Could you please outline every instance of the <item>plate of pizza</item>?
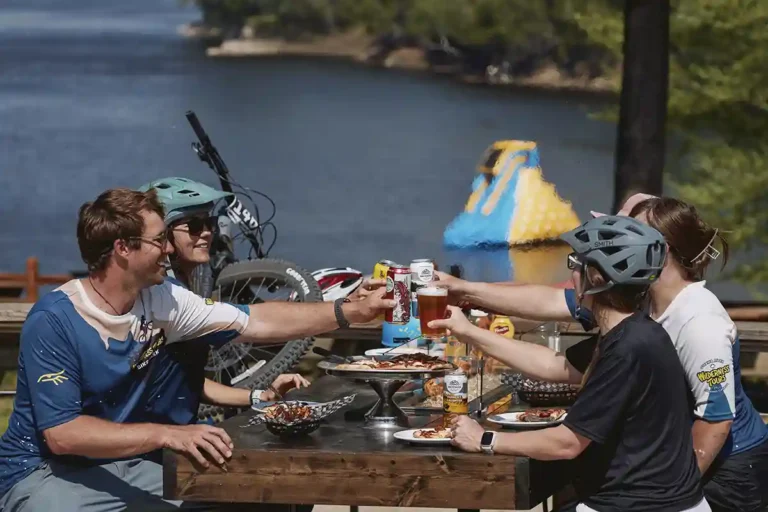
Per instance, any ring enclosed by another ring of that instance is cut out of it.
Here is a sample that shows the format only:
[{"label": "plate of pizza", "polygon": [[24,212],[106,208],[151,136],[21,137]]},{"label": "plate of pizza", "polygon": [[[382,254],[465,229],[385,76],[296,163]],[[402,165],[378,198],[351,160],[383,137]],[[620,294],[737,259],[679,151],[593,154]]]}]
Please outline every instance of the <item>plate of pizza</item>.
[{"label": "plate of pizza", "polygon": [[451,430],[445,428],[441,427],[414,429],[399,431],[394,434],[394,437],[399,440],[420,444],[450,444],[451,440]]},{"label": "plate of pizza", "polygon": [[539,428],[561,424],[567,416],[566,410],[561,408],[538,408],[519,412],[512,412],[494,415],[488,417],[488,421],[505,427],[524,428]]}]

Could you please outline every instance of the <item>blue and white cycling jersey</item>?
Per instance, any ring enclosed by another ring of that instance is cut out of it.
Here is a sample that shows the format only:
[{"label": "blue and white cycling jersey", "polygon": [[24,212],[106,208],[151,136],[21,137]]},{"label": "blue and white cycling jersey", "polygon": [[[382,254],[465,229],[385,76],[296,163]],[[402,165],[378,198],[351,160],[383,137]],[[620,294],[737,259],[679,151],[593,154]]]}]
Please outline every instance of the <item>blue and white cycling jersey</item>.
[{"label": "blue and white cycling jersey", "polygon": [[206,300],[179,286],[168,282],[143,290],[129,313],[119,316],[110,315],[97,308],[88,297],[79,280],[73,280],[45,296],[32,308],[22,329],[18,370],[17,393],[8,429],[0,440],[0,496],[6,493],[11,487],[53,456],[44,441],[43,431],[85,415],[120,423],[154,421],[159,410],[166,414],[176,406],[182,414],[190,407],[180,399],[178,404],[158,402],[158,394],[165,401],[173,399],[168,393],[160,393],[157,382],[169,384],[178,381],[180,365],[163,368],[164,359],[182,345],[191,347],[197,343],[216,343],[244,332],[249,318],[246,312],[231,305]]}]

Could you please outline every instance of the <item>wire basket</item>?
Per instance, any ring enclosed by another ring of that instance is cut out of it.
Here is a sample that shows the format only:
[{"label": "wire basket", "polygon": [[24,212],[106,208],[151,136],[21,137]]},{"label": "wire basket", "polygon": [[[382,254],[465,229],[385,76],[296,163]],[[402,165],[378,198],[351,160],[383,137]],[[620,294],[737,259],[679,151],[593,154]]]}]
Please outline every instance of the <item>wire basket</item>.
[{"label": "wire basket", "polygon": [[506,375],[503,378],[504,383],[515,387],[518,396],[520,400],[532,406],[569,406],[574,403],[580,390],[580,386],[565,383],[555,383],[526,378],[518,374]]},{"label": "wire basket", "polygon": [[[278,436],[285,437],[293,437],[306,435],[316,430],[325,418],[342,408],[352,403],[356,395],[353,394],[327,403],[315,403],[295,401],[278,402],[264,409],[260,413],[253,416],[242,428],[265,424],[267,430]],[[269,409],[274,408],[303,413],[300,418],[292,418],[290,414],[271,414]]]},{"label": "wire basket", "polygon": [[282,437],[296,437],[309,434],[318,428],[323,420],[315,420],[317,421],[299,422],[289,425],[272,422],[265,422],[266,429],[273,434]]}]

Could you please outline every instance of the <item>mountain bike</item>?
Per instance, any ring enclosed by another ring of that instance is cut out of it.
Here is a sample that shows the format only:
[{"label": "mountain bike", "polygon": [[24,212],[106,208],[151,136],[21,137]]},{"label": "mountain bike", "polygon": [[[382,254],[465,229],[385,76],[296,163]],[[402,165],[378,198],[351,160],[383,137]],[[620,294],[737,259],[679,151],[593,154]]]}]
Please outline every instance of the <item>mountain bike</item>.
[{"label": "mountain bike", "polygon": [[[191,290],[204,297],[239,304],[256,304],[268,301],[318,302],[323,300],[322,292],[317,282],[308,271],[289,261],[268,258],[277,238],[277,228],[272,221],[277,210],[273,200],[263,193],[244,186],[234,180],[222,158],[194,112],[188,110],[186,117],[199,140],[192,143],[193,151],[216,173],[222,190],[235,194],[231,200],[215,209],[214,215],[217,219],[210,248],[211,261],[196,268],[191,277]],[[206,370],[210,378],[227,385],[252,389],[265,389],[280,374],[291,370],[312,345],[314,339],[310,337],[273,345],[261,345],[246,343],[231,343],[210,352]],[[220,421],[227,411],[220,407],[201,405],[198,415],[201,420]],[[271,205],[271,214],[262,220],[255,196],[263,198]],[[240,262],[236,255],[236,244],[243,244],[248,247],[248,258]]]}]

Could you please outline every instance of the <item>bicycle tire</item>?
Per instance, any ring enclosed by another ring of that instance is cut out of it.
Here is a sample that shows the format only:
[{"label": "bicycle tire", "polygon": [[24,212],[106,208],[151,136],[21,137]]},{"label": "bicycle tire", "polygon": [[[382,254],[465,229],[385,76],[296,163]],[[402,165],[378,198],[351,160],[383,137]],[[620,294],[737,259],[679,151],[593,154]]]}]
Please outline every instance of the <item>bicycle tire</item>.
[{"label": "bicycle tire", "polygon": [[212,295],[214,287],[214,282],[213,273],[210,264],[204,263],[205,264],[200,264],[195,268],[190,276],[190,289],[196,294],[204,298],[210,298]]},{"label": "bicycle tire", "polygon": [[[276,259],[259,259],[230,264],[223,269],[216,280],[214,290],[241,280],[251,278],[275,278],[282,279],[298,292],[299,300],[303,302],[323,302],[322,292],[317,282],[308,271],[290,262]],[[234,387],[253,389],[266,389],[276,377],[291,370],[311,347],[314,341],[313,337],[288,341],[273,358],[253,374],[238,382]],[[227,410],[231,408],[201,404],[197,414],[200,420],[211,420],[215,423],[224,419]]]}]

